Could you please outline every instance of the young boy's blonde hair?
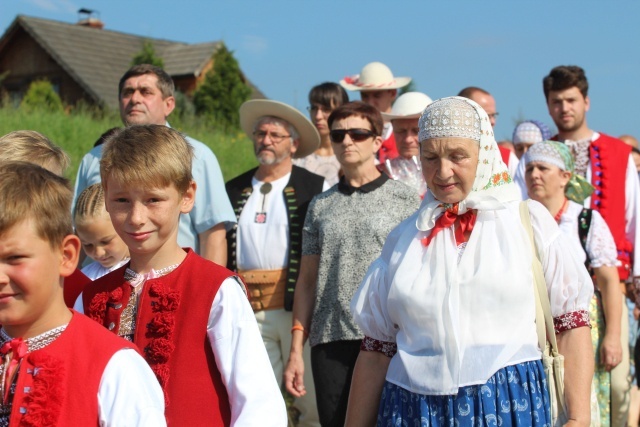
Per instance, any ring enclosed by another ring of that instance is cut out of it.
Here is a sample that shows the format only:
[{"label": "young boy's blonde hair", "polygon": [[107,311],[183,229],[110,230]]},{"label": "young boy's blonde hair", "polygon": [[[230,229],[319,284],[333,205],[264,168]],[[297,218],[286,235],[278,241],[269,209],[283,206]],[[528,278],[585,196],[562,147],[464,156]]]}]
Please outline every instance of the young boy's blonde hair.
[{"label": "young boy's blonde hair", "polygon": [[159,188],[174,185],[181,194],[187,191],[193,179],[191,170],[193,155],[193,148],[179,132],[163,125],[135,125],[126,128],[114,134],[105,142],[100,163],[100,171],[102,183],[106,186],[109,179],[128,186],[140,186],[144,188]]},{"label": "young boy's blonde hair", "polygon": [[0,163],[0,236],[22,221],[27,220],[33,221],[38,236],[49,242],[52,248],[56,248],[60,246],[65,237],[73,233],[71,214],[72,191],[68,180],[56,174],[33,163],[21,162]]},{"label": "young boy's blonde hair", "polygon": [[21,130],[12,132],[0,137],[0,162],[13,161],[19,161],[33,163],[38,165],[58,175],[63,176],[70,163],[70,158],[62,149],[54,144],[45,136],[38,132],[29,130]]},{"label": "young boy's blonde hair", "polygon": [[83,190],[76,200],[76,204],[74,209],[73,218],[75,224],[82,223],[87,219],[91,220],[91,219],[105,215],[108,215],[105,208],[104,191],[101,182],[90,186]]}]

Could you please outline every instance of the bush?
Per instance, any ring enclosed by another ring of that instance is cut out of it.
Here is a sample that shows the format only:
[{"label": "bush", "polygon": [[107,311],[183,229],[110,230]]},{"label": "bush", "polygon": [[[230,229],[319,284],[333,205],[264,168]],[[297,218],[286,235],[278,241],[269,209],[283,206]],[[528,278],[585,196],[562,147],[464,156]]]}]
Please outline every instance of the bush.
[{"label": "bush", "polygon": [[28,112],[39,111],[57,112],[65,110],[63,104],[59,96],[55,91],[51,83],[46,80],[36,80],[31,83],[25,95],[20,104],[20,108]]},{"label": "bush", "polygon": [[209,124],[224,132],[233,132],[239,128],[239,109],[241,104],[248,100],[252,90],[245,82],[237,61],[234,57],[232,52],[227,49],[225,45],[221,45],[212,56],[214,66],[206,75],[204,81],[195,92],[193,101],[198,115],[204,116]]},{"label": "bush", "polygon": [[132,58],[131,66],[143,64],[150,64],[164,69],[164,64],[163,59],[158,56],[157,55],[152,41],[146,39],[143,44],[142,50],[138,53]]}]

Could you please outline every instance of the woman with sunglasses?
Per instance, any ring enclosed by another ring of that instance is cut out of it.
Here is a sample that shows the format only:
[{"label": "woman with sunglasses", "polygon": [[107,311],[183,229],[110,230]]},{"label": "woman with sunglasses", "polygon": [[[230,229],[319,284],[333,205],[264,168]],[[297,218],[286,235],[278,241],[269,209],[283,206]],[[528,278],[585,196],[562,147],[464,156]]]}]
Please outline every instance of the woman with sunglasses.
[{"label": "woman with sunglasses", "polygon": [[[314,198],[309,207],[303,231],[303,245],[301,267],[294,298],[291,354],[285,372],[285,386],[294,397],[304,394],[303,371],[312,368],[316,390],[319,416],[322,426],[344,426],[351,377],[363,335],[352,319],[349,309],[349,302],[371,262],[378,256],[388,233],[398,224],[414,212],[419,205],[419,197],[415,191],[401,182],[391,180],[376,168],[375,156],[382,143],[383,120],[377,109],[361,102],[353,102],[342,105],[332,112],[328,119],[333,150],[345,174],[336,186]],[[301,357],[303,344],[308,337],[311,347],[311,367],[304,365]]]},{"label": "woman with sunglasses", "polygon": [[[419,121],[422,169],[429,189],[419,210],[390,233],[379,258],[372,264],[351,303],[351,314],[365,335],[352,380],[346,425],[350,427],[371,426],[421,426],[440,427],[469,426],[536,427],[551,426],[550,397],[538,345],[533,257],[541,260],[560,352],[565,356],[565,393],[569,419],[565,426],[590,426],[590,388],[593,365],[588,309],[593,290],[588,272],[561,235],[550,213],[536,201],[522,203],[500,154],[487,113],[476,103],[460,96],[440,99],[427,106]],[[533,249],[519,209],[527,207],[537,251]]]},{"label": "woman with sunglasses", "polygon": [[590,306],[590,315],[592,326],[591,334],[595,357],[595,372],[592,385],[593,389],[592,416],[597,415],[599,405],[600,427],[609,427],[611,423],[611,370],[621,362],[622,358],[621,330],[622,302],[623,297],[619,285],[617,252],[613,236],[599,212],[583,207],[584,200],[591,195],[594,189],[584,178],[574,172],[574,160],[566,144],[554,141],[543,141],[532,145],[522,159],[525,169],[525,178],[529,197],[543,204],[558,222],[560,230],[573,244],[579,258],[592,269],[596,287]]}]

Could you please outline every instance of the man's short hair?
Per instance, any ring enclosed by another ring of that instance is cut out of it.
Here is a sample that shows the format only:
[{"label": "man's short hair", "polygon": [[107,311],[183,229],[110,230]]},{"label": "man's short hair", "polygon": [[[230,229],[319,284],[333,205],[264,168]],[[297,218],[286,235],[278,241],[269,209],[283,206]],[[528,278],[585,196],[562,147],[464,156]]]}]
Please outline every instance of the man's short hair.
[{"label": "man's short hair", "polygon": [[122,77],[119,82],[118,91],[118,95],[120,98],[125,83],[129,78],[147,74],[154,74],[157,78],[157,86],[162,95],[163,99],[174,95],[175,87],[173,80],[162,68],[149,64],[139,64],[131,67]]},{"label": "man's short hair", "polygon": [[192,181],[192,170],[193,148],[179,132],[164,125],[134,125],[123,129],[113,135],[105,142],[100,163],[100,172],[102,181],[106,191],[107,180],[112,179],[121,184],[129,186],[137,185],[146,188],[162,188],[174,185],[181,194],[187,191]]},{"label": "man's short hair", "polygon": [[308,98],[310,105],[316,104],[329,109],[334,109],[350,101],[344,88],[336,83],[330,82],[326,82],[315,86],[309,92]]},{"label": "man's short hair", "polygon": [[377,136],[381,136],[383,129],[383,120],[381,114],[375,107],[360,101],[354,101],[342,105],[332,112],[328,119],[329,128],[331,129],[334,122],[338,120],[342,120],[352,116],[360,117],[366,120],[370,123],[371,129]]},{"label": "man's short hair", "polygon": [[546,100],[548,99],[550,91],[562,91],[576,86],[579,90],[585,99],[588,95],[588,82],[583,68],[571,64],[570,66],[558,66],[552,69],[548,75],[543,80],[543,88]]},{"label": "man's short hair", "polygon": [[463,89],[459,92],[457,96],[463,97],[469,99],[473,96],[474,93],[478,92],[485,95],[491,96],[491,94],[487,91],[481,88],[473,86],[470,86]]},{"label": "man's short hair", "polygon": [[13,161],[22,161],[36,164],[58,175],[63,176],[70,163],[70,158],[62,149],[54,144],[45,136],[39,132],[28,130],[20,130],[12,132],[0,137],[0,162]]},{"label": "man's short hair", "polygon": [[38,236],[49,242],[52,248],[58,248],[65,237],[73,233],[71,214],[71,204],[73,196],[68,180],[50,171],[35,164],[26,162],[8,162],[0,164],[0,236],[21,222],[28,219],[33,222]]}]

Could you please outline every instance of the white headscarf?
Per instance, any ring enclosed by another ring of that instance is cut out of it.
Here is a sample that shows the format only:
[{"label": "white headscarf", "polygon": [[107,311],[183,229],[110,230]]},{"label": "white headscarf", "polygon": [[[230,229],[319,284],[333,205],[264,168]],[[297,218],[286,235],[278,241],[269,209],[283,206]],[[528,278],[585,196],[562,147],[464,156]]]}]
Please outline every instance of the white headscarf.
[{"label": "white headscarf", "polygon": [[[420,133],[420,142],[431,137],[454,137],[469,138],[478,141],[479,147],[479,156],[477,169],[471,192],[458,205],[458,214],[461,215],[471,209],[484,210],[492,210],[503,209],[506,202],[521,200],[520,191],[508,173],[508,169],[502,160],[487,113],[475,102],[469,99],[457,96],[438,99],[426,107],[419,121]],[[443,203],[435,198],[432,192],[427,192],[420,208],[416,222],[417,228],[423,232],[433,228],[437,219],[452,205]],[[469,105],[473,108],[476,114],[472,117],[468,117]]]}]

